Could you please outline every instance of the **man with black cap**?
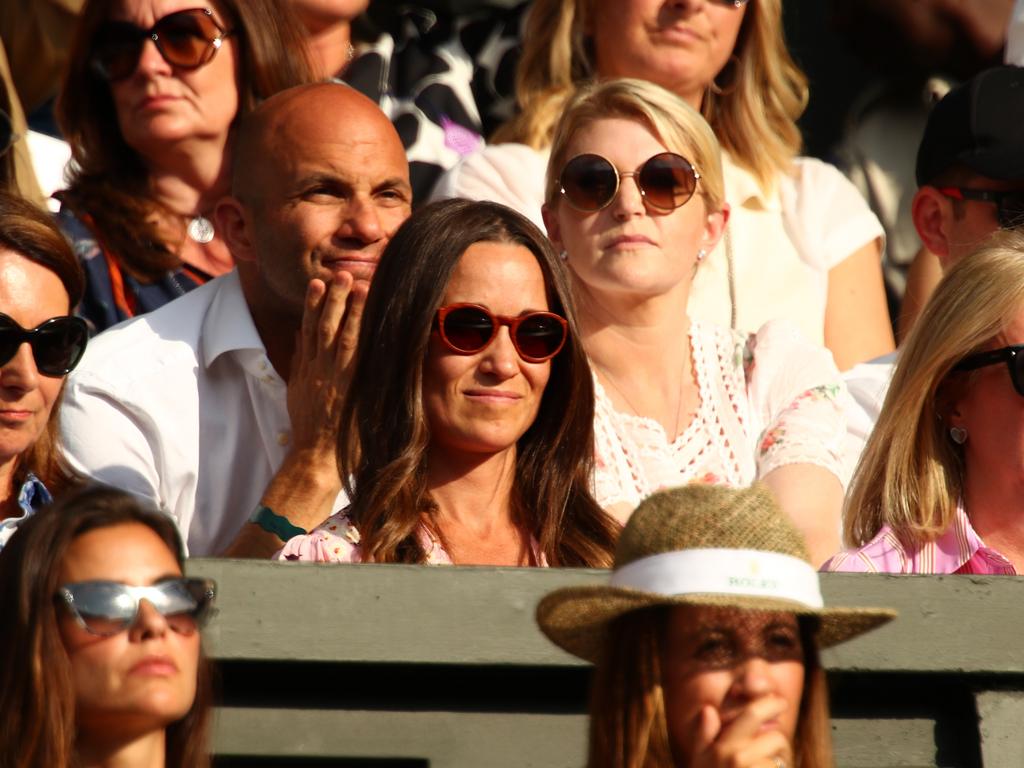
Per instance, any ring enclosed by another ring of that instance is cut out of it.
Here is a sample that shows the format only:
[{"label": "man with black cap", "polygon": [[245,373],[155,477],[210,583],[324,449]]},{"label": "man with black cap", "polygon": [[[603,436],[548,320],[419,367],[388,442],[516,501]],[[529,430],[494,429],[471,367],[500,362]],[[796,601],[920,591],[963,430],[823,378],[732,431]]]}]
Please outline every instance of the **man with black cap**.
[{"label": "man with black cap", "polygon": [[[987,69],[948,93],[931,110],[918,152],[916,166],[917,191],[911,206],[912,220],[925,249],[936,256],[943,272],[972,251],[999,229],[1024,226],[1024,68],[1007,65]],[[855,367],[843,375],[858,408],[849,412],[847,458],[852,469],[881,409],[895,362],[895,353]],[[919,254],[912,272],[922,258]]]},{"label": "man with black cap", "polygon": [[943,270],[974,249],[991,234],[1001,228],[1012,228],[1024,224],[1024,67],[1001,66],[986,70],[950,92],[937,103],[929,117],[917,156],[916,177],[919,188],[912,203],[912,219],[924,246],[938,257]]}]

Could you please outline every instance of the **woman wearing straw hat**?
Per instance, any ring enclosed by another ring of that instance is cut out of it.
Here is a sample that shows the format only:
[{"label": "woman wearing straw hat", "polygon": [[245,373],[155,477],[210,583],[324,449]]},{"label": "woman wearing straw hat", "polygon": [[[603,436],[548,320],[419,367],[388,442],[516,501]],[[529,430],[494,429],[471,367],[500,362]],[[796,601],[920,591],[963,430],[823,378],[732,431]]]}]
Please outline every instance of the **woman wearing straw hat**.
[{"label": "woman wearing straw hat", "polygon": [[537,620],[544,633],[561,648],[597,664],[592,692],[588,768],[652,768],[671,765],[689,768],[824,768],[832,765],[826,682],[817,651],[854,637],[890,620],[895,614],[885,609],[825,608],[804,541],[765,488],[732,489],[696,484],[653,494],[639,506],[622,532],[609,585],[563,588],[545,597],[537,608]]}]

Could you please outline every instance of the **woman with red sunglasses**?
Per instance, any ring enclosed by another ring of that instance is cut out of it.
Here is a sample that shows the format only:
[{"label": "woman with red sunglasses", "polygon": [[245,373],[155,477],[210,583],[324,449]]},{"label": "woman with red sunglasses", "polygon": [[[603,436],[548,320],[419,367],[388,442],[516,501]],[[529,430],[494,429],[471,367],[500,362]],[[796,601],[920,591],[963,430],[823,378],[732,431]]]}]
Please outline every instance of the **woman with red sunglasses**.
[{"label": "woman with red sunglasses", "polygon": [[850,549],[833,557],[823,568],[834,571],[903,573],[1014,575],[1024,573],[1024,517],[1021,513],[1021,488],[1024,483],[1024,235],[1017,229],[997,233],[983,247],[961,260],[945,275],[904,344],[880,414],[854,475],[844,517],[844,537]]},{"label": "woman with red sunglasses", "polygon": [[212,207],[230,188],[231,149],[238,118],[276,91],[313,80],[305,45],[305,32],[286,0],[89,0],[84,6],[70,53],[69,68],[55,109],[61,129],[71,148],[74,162],[67,189],[57,194],[63,205],[59,220],[83,262],[88,282],[80,313],[98,330],[153,309],[233,267],[232,257],[212,222]]},{"label": "woman with red sunglasses", "polygon": [[751,335],[687,316],[693,282],[724,231],[731,210],[723,200],[723,174],[718,144],[708,124],[683,99],[642,80],[611,80],[580,90],[569,103],[553,137],[544,215],[548,232],[572,273],[582,339],[596,376],[597,500],[623,522],[642,499],[659,489],[697,481],[740,487],[760,479],[771,489],[807,539],[814,563],[821,564],[838,547],[839,513],[843,496],[841,451],[845,429],[843,406],[845,390],[828,350],[807,341],[790,321],[774,320]]},{"label": "woman with red sunglasses", "polygon": [[70,315],[83,290],[83,274],[77,259],[49,216],[20,197],[0,191],[0,548],[32,513],[66,491],[73,482],[73,474],[65,462],[58,438],[58,412],[65,376],[78,364],[87,343],[87,329],[83,320]]},{"label": "woman with red sunglasses", "polygon": [[126,768],[204,768],[210,764],[206,746],[211,706],[210,672],[201,650],[199,630],[211,609],[216,587],[210,579],[184,578],[182,542],[172,520],[128,493],[97,486],[72,495],[28,520],[0,556],[0,652],[10,661],[0,667],[0,750],[5,765],[56,768],[117,765]]},{"label": "woman with red sunglasses", "polygon": [[525,218],[498,204],[452,200],[423,207],[402,226],[383,252],[366,302],[351,383],[342,415],[338,446],[339,463],[351,504],[311,533],[290,538],[278,559],[349,562],[608,567],[619,526],[591,497],[593,458],[593,384],[575,324],[567,276],[543,234]]}]

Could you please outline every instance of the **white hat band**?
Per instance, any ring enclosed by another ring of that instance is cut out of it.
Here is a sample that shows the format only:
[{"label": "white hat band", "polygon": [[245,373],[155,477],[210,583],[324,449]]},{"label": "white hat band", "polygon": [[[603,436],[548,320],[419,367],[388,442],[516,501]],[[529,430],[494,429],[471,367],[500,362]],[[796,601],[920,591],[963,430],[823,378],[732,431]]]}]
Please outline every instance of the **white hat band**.
[{"label": "white hat band", "polygon": [[610,582],[612,586],[627,588],[669,596],[691,594],[717,594],[776,598],[793,601],[811,608],[820,609],[824,606],[816,570],[804,560],[788,555],[760,550],[724,549],[691,549],[663,553],[641,558],[613,571]]}]

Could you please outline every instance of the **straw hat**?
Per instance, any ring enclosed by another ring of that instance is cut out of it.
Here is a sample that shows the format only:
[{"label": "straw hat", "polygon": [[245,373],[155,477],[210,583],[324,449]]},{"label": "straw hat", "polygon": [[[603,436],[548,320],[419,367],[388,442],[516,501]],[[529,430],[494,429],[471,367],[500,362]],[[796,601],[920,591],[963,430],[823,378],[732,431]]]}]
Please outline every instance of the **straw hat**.
[{"label": "straw hat", "polygon": [[539,626],[556,645],[577,656],[594,662],[599,656],[608,622],[627,612],[658,605],[702,605],[731,607],[742,610],[777,610],[819,618],[818,647],[830,647],[876,627],[894,618],[894,610],[870,608],[823,608],[817,573],[811,565],[803,537],[781,511],[770,491],[760,486],[739,490],[703,484],[694,484],[653,494],[638,506],[621,534],[609,585],[561,588],[541,599],[536,613]]}]

